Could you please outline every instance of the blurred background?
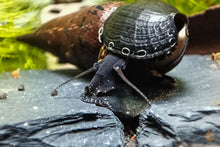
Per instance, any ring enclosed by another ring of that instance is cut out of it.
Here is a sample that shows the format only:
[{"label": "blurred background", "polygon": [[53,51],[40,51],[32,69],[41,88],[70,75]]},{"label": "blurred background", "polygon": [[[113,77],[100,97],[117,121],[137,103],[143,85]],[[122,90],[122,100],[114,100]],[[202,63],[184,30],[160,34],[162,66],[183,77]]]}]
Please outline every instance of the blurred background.
[{"label": "blurred background", "polygon": [[[111,0],[85,0],[81,2],[80,0],[19,0],[0,0],[0,72],[16,70],[17,69],[27,70],[28,69],[59,69],[62,67],[57,63],[57,59],[50,53],[46,53],[42,50],[36,47],[23,43],[16,41],[15,37],[18,36],[31,33],[35,31],[41,24],[45,20],[44,15],[41,11],[47,6],[52,4],[65,3],[75,2],[76,8],[80,8],[80,5],[90,5],[100,3],[108,2]],[[192,15],[198,12],[204,11],[209,7],[215,5],[220,4],[220,0],[164,0],[177,8],[181,12],[187,15]],[[127,4],[136,0],[125,0]],[[112,1],[118,1],[114,0]]]}]

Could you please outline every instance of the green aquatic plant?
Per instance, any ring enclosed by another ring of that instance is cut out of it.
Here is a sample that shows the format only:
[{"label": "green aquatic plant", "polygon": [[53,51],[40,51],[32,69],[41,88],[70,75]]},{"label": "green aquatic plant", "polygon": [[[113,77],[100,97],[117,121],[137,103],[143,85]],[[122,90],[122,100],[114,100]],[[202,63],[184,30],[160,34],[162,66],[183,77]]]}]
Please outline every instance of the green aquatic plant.
[{"label": "green aquatic plant", "polygon": [[41,9],[53,1],[49,0],[37,0],[39,1],[31,0],[0,0],[0,72],[6,71],[10,71],[18,68],[23,69],[41,69],[46,68],[46,60],[44,52],[35,47],[16,41],[15,37],[26,34],[31,33],[40,25],[40,13]]},{"label": "green aquatic plant", "polygon": [[[179,11],[187,15],[191,15],[196,13],[199,12],[206,10],[209,7],[215,5],[220,4],[220,0],[163,0],[165,1],[176,7]],[[125,1],[126,3],[130,3],[135,1],[137,0],[112,0],[115,1]]]},{"label": "green aquatic plant", "polygon": [[165,1],[176,7],[179,11],[187,15],[191,15],[196,13],[199,12],[206,10],[209,7],[215,5],[220,4],[220,0],[163,0]]}]

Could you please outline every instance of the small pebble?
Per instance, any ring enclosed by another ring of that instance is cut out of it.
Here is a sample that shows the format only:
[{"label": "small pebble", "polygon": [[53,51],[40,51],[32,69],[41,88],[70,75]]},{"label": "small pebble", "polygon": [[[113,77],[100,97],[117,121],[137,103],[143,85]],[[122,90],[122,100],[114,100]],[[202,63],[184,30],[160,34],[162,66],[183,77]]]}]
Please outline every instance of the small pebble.
[{"label": "small pebble", "polygon": [[136,135],[134,135],[130,138],[133,140],[136,140]]},{"label": "small pebble", "polygon": [[18,91],[24,91],[25,89],[24,85],[22,84],[18,87]]},{"label": "small pebble", "polygon": [[7,98],[7,94],[5,93],[0,93],[0,99],[6,99]]},{"label": "small pebble", "polygon": [[57,90],[54,90],[51,94],[51,96],[56,96],[58,94]]}]

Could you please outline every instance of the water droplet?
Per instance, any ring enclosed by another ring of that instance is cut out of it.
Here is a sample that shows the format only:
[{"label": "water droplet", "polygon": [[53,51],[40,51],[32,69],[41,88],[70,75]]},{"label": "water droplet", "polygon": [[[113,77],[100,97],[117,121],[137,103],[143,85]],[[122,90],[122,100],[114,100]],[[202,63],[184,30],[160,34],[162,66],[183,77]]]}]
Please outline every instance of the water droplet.
[{"label": "water droplet", "polygon": [[38,110],[38,107],[37,106],[33,106],[34,111],[35,110]]},{"label": "water droplet", "polygon": [[82,83],[77,82],[79,83],[73,83],[74,86],[77,86],[81,84]]},{"label": "water droplet", "polygon": [[26,126],[30,125],[26,122],[22,125]]}]

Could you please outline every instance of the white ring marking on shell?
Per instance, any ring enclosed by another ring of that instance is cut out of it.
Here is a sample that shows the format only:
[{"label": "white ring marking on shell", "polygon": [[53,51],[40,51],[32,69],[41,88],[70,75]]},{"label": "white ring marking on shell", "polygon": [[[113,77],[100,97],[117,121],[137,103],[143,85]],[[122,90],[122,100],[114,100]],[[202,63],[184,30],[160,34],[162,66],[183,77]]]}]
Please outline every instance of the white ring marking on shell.
[{"label": "white ring marking on shell", "polygon": [[168,36],[172,36],[172,35],[171,32],[172,34],[171,30],[168,30],[167,33]]},{"label": "white ring marking on shell", "polygon": [[114,42],[109,42],[108,47],[109,50],[113,50],[112,47],[114,47]]},{"label": "white ring marking on shell", "polygon": [[175,43],[177,42],[173,43],[170,47],[172,48],[178,43]]},{"label": "white ring marking on shell", "polygon": [[111,13],[115,11],[117,8],[118,7],[112,7],[110,11]]},{"label": "white ring marking on shell", "polygon": [[142,49],[143,50],[138,50],[137,53],[139,53],[143,52],[145,54],[141,55],[137,55],[137,57],[145,57],[147,55],[147,51]]},{"label": "white ring marking on shell", "polygon": [[174,16],[178,13],[170,13],[170,15]]},{"label": "white ring marking on shell", "polygon": [[100,27],[98,31],[98,39],[101,44],[102,42],[101,37],[103,33],[103,27]]},{"label": "white ring marking on shell", "polygon": [[130,49],[126,47],[124,47],[123,49],[122,47],[122,52],[120,52],[124,55],[128,56],[130,53]]}]

